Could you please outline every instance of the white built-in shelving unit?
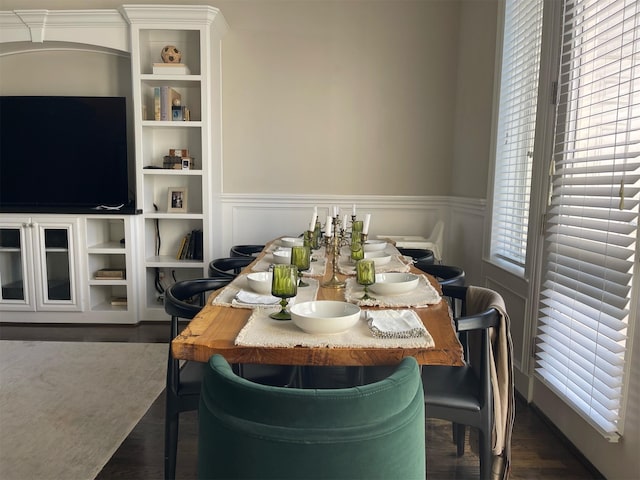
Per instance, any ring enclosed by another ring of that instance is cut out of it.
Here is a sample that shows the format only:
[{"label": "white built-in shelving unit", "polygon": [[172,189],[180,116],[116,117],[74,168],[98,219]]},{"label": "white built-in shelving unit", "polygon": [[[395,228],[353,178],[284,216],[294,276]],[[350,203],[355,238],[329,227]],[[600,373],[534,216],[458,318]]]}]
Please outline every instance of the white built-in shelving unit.
[{"label": "white built-in shelving unit", "polygon": [[[219,9],[204,5],[124,5],[115,11],[106,9],[65,11],[43,10],[20,10],[0,13],[0,54],[14,54],[46,46],[48,42],[82,50],[113,51],[130,56],[133,105],[136,183],[138,215],[46,215],[0,213],[0,322],[129,323],[148,320],[165,320],[160,284],[166,288],[172,281],[206,276],[213,249],[214,227],[221,218],[219,203],[221,159],[221,39],[228,27]],[[190,121],[159,121],[154,119],[154,88],[169,85],[181,94],[182,103],[190,109]],[[189,74],[153,74],[153,64],[161,62],[160,51],[167,45],[175,45],[182,53],[182,60],[189,68]],[[204,258],[197,260],[177,260],[176,255],[182,238],[193,230],[202,230]],[[173,148],[188,149],[193,162],[189,170],[163,169],[163,158]],[[169,210],[169,189],[187,189],[187,211],[176,213]],[[96,277],[96,271],[107,268],[126,271],[124,278],[105,279]]]}]

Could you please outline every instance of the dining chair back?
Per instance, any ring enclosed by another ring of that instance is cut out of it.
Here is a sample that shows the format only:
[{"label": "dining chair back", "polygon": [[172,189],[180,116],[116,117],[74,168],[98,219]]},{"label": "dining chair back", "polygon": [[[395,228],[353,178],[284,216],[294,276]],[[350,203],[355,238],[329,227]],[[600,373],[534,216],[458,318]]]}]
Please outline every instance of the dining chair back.
[{"label": "dining chair back", "polygon": [[426,264],[431,264],[435,263],[435,259],[433,251],[428,249],[412,248],[397,247],[398,251],[404,256],[411,257],[414,262],[422,262]]},{"label": "dining chair back", "polygon": [[464,455],[466,426],[478,428],[479,436],[480,478],[484,480],[490,478],[492,461],[492,434],[494,423],[493,395],[491,379],[491,358],[490,329],[497,327],[500,321],[500,313],[494,308],[478,311],[469,311],[467,299],[468,287],[445,285],[442,293],[450,298],[459,299],[462,305],[461,315],[454,319],[465,354],[465,365],[461,367],[426,365],[422,367],[422,377],[424,385],[426,412],[427,417],[448,420],[453,423],[453,439],[456,444],[458,456]]},{"label": "dining chair back", "polygon": [[377,382],[357,387],[326,389],[283,388],[260,385],[237,377],[222,356],[215,355],[210,358],[204,377],[199,411],[198,456],[198,477],[209,479],[301,479],[326,479],[383,478],[424,479],[426,474],[423,390],[417,362],[413,357],[406,357],[389,377]]},{"label": "dining chair back", "polygon": [[[198,406],[203,368],[204,364],[196,362],[184,362],[181,368],[180,361],[174,358],[169,347],[166,383],[165,429],[164,464],[165,479],[174,479],[175,475],[179,421],[179,415],[183,412],[196,410]],[[177,282],[165,290],[164,310],[171,316],[169,343],[179,334],[179,319],[192,319],[199,312],[203,305],[206,292],[225,287],[232,279],[209,279],[196,279]]]},{"label": "dining chair back", "polygon": [[212,260],[209,265],[208,272],[209,277],[226,278],[234,279],[241,271],[255,260],[255,258],[247,256],[239,256],[235,257],[223,257]]},{"label": "dining chair back", "polygon": [[264,249],[266,245],[251,244],[247,245],[235,245],[231,247],[230,252],[230,257],[254,257]]},{"label": "dining chair back", "polygon": [[[171,341],[179,334],[179,319],[189,320],[194,318],[202,308],[209,292],[225,287],[231,282],[231,278],[203,278],[177,282],[165,290],[164,310],[171,316],[168,360],[166,380],[165,439],[165,452],[164,465],[165,479],[175,478],[179,420],[179,415],[183,412],[197,410],[199,402],[202,378],[205,364],[200,362],[182,361],[174,358],[171,349]],[[247,365],[242,370],[242,374],[258,382],[276,385],[286,385],[292,381],[294,371],[293,367],[262,365]]]},{"label": "dining chair back", "polygon": [[437,279],[441,286],[449,285],[465,286],[465,271],[461,267],[449,265],[437,264],[430,263],[428,262],[418,261],[413,265],[420,270],[433,276]]},{"label": "dining chair back", "polygon": [[427,238],[424,249],[425,247],[433,251],[435,257],[436,263],[441,263],[443,256],[443,249],[444,229],[445,225],[443,220],[438,220],[435,225],[431,233]]}]

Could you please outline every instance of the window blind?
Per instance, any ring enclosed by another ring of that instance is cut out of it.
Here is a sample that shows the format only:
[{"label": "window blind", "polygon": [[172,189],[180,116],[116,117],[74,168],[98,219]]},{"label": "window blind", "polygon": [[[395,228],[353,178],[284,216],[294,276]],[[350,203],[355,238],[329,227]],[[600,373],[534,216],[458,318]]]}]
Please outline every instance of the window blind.
[{"label": "window blind", "polygon": [[543,0],[526,1],[506,0],[505,7],[502,64],[496,144],[491,251],[491,255],[523,269],[526,255],[533,152],[535,136],[540,58],[542,36]]},{"label": "window blind", "polygon": [[554,155],[550,174],[551,192],[545,231],[545,277],[541,293],[537,341],[536,374],[551,388],[606,437],[614,442],[622,432],[621,403],[624,387],[625,356],[635,252],[638,232],[638,209],[640,186],[640,19],[640,3],[635,0],[567,0],[565,4],[557,116],[554,138]]}]

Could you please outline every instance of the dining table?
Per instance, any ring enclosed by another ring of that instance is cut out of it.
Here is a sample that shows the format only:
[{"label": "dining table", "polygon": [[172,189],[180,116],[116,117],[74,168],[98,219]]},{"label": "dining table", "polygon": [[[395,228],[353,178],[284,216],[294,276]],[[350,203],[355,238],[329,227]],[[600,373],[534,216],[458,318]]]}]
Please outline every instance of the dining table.
[{"label": "dining table", "polygon": [[[228,286],[211,293],[202,309],[172,341],[171,350],[174,358],[206,363],[213,354],[221,354],[231,364],[261,364],[303,366],[380,366],[397,365],[404,357],[413,356],[420,365],[437,365],[460,366],[464,364],[462,347],[457,337],[449,305],[436,278],[417,270],[409,259],[402,256],[391,242],[387,248],[395,263],[387,264],[387,269],[404,271],[416,274],[425,282],[424,287],[436,292],[436,300],[427,305],[408,305],[403,308],[416,313],[430,339],[430,345],[421,345],[410,342],[403,345],[404,340],[380,340],[359,342],[355,340],[348,344],[331,342],[339,336],[324,335],[319,343],[309,343],[304,340],[305,333],[296,328],[291,321],[272,321],[276,330],[280,327],[292,337],[290,343],[250,343],[239,341],[261,309],[238,303],[232,296],[246,288],[246,277],[250,272],[267,270],[272,264],[274,250],[281,248],[279,238],[265,244],[265,249]],[[356,301],[353,268],[349,266],[348,247],[346,255],[328,255],[324,246],[313,252],[314,267],[304,277],[316,283],[303,294],[314,300],[348,301],[360,304],[364,317],[366,313],[384,312],[389,306],[370,305]],[[335,286],[336,278],[340,283],[345,282],[347,286]],[[363,333],[367,327],[362,325]]]}]

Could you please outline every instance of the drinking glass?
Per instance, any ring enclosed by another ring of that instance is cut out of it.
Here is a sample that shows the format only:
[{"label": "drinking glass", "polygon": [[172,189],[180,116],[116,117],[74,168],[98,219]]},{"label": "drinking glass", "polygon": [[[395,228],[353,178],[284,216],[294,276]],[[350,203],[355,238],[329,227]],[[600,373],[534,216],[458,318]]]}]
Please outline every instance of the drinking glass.
[{"label": "drinking glass", "polygon": [[363,229],[363,221],[361,220],[354,220],[352,223],[352,242],[354,238],[360,238],[360,233],[362,233]]},{"label": "drinking glass", "polygon": [[352,241],[350,248],[352,261],[356,262],[364,258],[364,250],[361,239],[361,233],[357,233],[353,234]]},{"label": "drinking glass", "polygon": [[316,221],[314,232],[313,241],[313,248],[314,250],[318,250],[320,248],[320,244],[322,236],[321,222],[320,221]]},{"label": "drinking glass", "polygon": [[368,295],[368,286],[375,283],[375,264],[373,260],[369,259],[363,259],[357,261],[356,266],[356,279],[357,283],[364,286],[364,295],[361,300],[369,300],[367,299],[375,300],[375,298]]},{"label": "drinking glass", "polygon": [[302,280],[303,271],[309,270],[310,266],[310,247],[306,246],[293,246],[291,254],[291,264],[297,266],[299,280],[298,287],[305,287],[310,285]]},{"label": "drinking glass", "polygon": [[276,320],[291,320],[291,314],[285,310],[288,303],[288,299],[297,295],[297,267],[294,265],[280,264],[276,264],[273,268],[271,292],[272,295],[281,299],[280,303],[281,307],[281,311],[270,314],[269,317]]},{"label": "drinking glass", "polygon": [[[309,230],[304,232],[304,246],[309,247],[310,251],[314,248],[315,240],[315,232],[311,230]],[[316,259],[311,256],[310,261],[313,262],[318,260]]]}]

